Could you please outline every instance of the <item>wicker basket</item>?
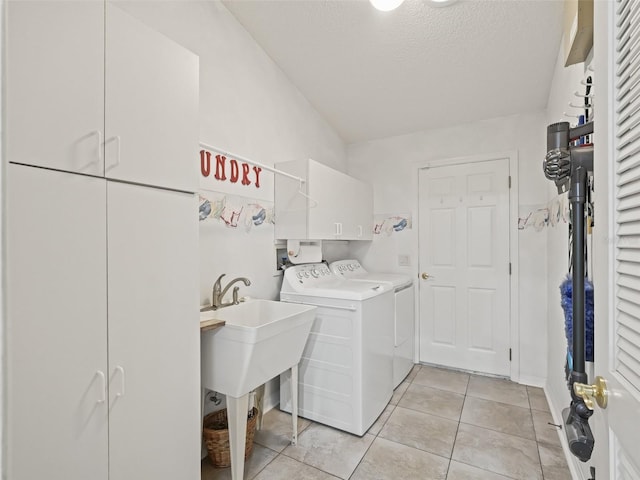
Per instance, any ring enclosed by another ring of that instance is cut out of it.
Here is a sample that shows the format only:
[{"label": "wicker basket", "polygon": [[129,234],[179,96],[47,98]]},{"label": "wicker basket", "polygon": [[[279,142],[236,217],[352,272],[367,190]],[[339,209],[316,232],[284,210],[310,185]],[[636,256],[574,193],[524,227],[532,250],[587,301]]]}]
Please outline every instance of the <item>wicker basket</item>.
[{"label": "wicker basket", "polygon": [[[203,434],[209,457],[214,467],[221,468],[229,467],[231,465],[230,458],[229,435],[227,413],[226,408],[205,416],[203,424]],[[245,460],[251,455],[253,448],[253,442],[256,426],[258,410],[253,407],[253,415],[247,421],[247,426],[245,446]]]}]

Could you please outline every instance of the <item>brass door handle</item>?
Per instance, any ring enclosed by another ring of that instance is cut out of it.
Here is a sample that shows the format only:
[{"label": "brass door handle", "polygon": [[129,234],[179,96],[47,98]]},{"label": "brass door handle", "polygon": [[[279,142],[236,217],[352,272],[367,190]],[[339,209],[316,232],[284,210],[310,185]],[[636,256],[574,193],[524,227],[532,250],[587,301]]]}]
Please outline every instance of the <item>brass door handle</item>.
[{"label": "brass door handle", "polygon": [[593,385],[589,385],[576,382],[573,386],[575,394],[582,397],[586,406],[592,411],[594,407],[594,399],[601,408],[606,409],[608,402],[608,393],[606,381],[603,377],[597,376]]},{"label": "brass door handle", "polygon": [[421,276],[422,279],[425,280],[429,279],[430,277],[430,275],[426,273],[422,273]]}]

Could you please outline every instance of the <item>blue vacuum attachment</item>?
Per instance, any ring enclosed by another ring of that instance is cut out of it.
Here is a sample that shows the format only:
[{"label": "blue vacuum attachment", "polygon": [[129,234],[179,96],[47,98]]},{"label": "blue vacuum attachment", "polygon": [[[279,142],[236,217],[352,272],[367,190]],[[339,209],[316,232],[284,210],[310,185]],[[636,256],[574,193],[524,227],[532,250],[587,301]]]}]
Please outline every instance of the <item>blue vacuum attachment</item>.
[{"label": "blue vacuum attachment", "polygon": [[[571,274],[567,276],[560,286],[561,298],[561,305],[563,309],[565,318],[565,333],[567,341],[567,360],[569,364],[569,370],[573,370],[572,359],[573,319],[572,296],[572,279]],[[594,290],[593,283],[587,278],[585,278],[585,361],[594,362]]]}]

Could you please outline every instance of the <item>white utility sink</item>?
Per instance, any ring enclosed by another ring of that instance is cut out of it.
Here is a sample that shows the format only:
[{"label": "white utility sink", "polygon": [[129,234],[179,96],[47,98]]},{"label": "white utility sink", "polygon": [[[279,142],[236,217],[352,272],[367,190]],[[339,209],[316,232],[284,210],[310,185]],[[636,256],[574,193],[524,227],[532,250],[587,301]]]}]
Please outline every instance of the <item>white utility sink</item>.
[{"label": "white utility sink", "polygon": [[201,312],[200,321],[215,318],[225,321],[225,325],[217,330],[201,333],[201,378],[203,387],[233,397],[239,397],[248,393],[277,375],[298,364],[313,322],[316,308],[306,305],[256,299],[211,311]]},{"label": "white utility sink", "polygon": [[298,365],[314,319],[316,307],[306,305],[265,300],[251,300],[240,304],[200,313],[200,320],[218,319],[226,321],[224,327],[201,333],[201,387],[227,395],[232,480],[242,480],[244,473],[244,452],[248,404],[248,393],[264,383],[287,370],[291,370],[293,444],[297,443],[297,389]]}]

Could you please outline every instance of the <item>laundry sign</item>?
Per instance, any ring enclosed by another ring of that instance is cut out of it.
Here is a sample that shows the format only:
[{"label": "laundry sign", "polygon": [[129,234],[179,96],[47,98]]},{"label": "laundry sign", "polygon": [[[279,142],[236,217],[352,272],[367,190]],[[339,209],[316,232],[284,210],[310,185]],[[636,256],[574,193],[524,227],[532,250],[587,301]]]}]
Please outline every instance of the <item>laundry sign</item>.
[{"label": "laundry sign", "polygon": [[245,162],[241,162],[232,158],[228,158],[224,155],[220,154],[215,155],[215,165],[212,171],[212,153],[205,150],[200,150],[200,165],[201,175],[206,178],[213,174],[214,178],[219,181],[228,181],[233,184],[240,182],[241,185],[248,186],[252,185],[256,188],[260,188],[260,175],[263,168],[256,166],[252,166]]},{"label": "laundry sign", "polygon": [[225,153],[204,148],[199,151],[200,190],[204,191],[228,193],[234,195],[271,201],[273,200],[273,174],[265,170],[260,166],[243,161]]}]

